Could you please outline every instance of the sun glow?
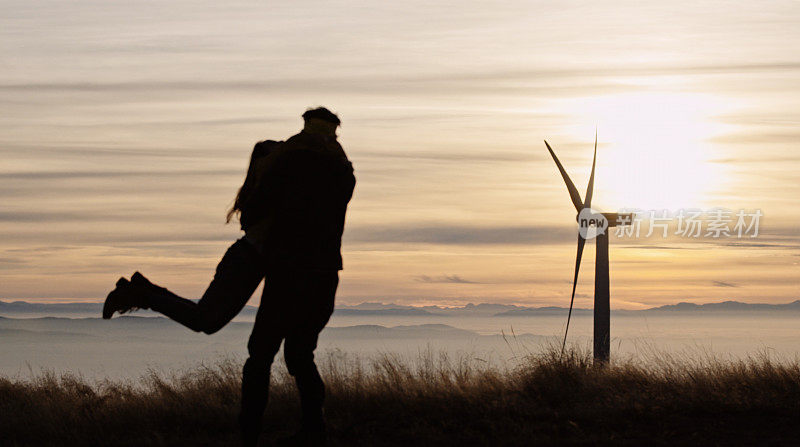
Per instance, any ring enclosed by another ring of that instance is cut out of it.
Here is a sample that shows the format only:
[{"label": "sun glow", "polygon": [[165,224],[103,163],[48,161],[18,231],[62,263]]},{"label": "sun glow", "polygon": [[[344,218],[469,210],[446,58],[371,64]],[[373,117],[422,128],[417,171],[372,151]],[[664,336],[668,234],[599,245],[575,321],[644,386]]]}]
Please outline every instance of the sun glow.
[{"label": "sun glow", "polygon": [[710,192],[719,186],[724,177],[719,164],[711,162],[717,155],[709,139],[722,132],[723,125],[713,121],[713,117],[724,110],[719,100],[705,95],[678,93],[664,94],[623,94],[570,101],[570,112],[581,125],[571,130],[576,139],[588,141],[595,129],[587,127],[587,122],[597,126],[599,135],[597,176],[596,183],[596,204],[608,211],[624,208],[655,209],[676,209],[709,206]]}]

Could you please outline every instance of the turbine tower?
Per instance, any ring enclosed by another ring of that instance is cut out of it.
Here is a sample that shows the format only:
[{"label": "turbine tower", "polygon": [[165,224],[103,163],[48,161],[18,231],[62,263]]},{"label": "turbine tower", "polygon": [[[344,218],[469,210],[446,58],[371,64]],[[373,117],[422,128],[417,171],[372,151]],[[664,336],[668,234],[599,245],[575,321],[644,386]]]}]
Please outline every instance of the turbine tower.
[{"label": "turbine tower", "polygon": [[[577,218],[579,229],[573,285],[567,322],[562,349],[563,353],[567,337],[583,250],[587,239],[596,238],[596,247],[594,310],[593,352],[595,362],[602,363],[608,362],[610,350],[610,297],[609,274],[609,243],[607,231],[610,227],[620,226],[630,223],[633,215],[629,213],[597,213],[591,209],[593,195],[597,149],[597,134],[596,132],[592,168],[584,201],[581,200],[580,194],[551,147],[545,139],[545,143],[566,185],[573,204],[578,214]],[[595,232],[590,233],[592,226]]]}]

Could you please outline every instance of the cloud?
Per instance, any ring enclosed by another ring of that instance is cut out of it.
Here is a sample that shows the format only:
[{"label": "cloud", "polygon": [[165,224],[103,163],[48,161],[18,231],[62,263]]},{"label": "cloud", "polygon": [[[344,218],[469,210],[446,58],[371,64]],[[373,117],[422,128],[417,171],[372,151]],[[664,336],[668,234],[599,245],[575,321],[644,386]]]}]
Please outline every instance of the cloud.
[{"label": "cloud", "polygon": [[25,259],[13,257],[0,257],[0,266],[8,267],[9,266],[15,266],[25,264],[28,262]]},{"label": "cloud", "polygon": [[711,282],[717,287],[722,287],[735,288],[739,286],[737,285],[732,283],[721,281],[715,280]]},{"label": "cloud", "polygon": [[[302,91],[317,90],[321,91],[350,90],[358,91],[387,89],[391,90],[410,89],[430,90],[451,87],[472,87],[489,92],[499,86],[490,82],[511,82],[506,88],[530,91],[531,85],[520,85],[519,82],[575,80],[586,88],[586,79],[615,79],[620,77],[653,76],[676,74],[721,74],[750,73],[800,70],[800,63],[795,62],[777,63],[680,65],[622,65],[606,68],[550,69],[494,70],[467,72],[456,71],[433,75],[409,74],[404,76],[390,75],[366,75],[327,77],[290,77],[265,80],[244,79],[234,80],[184,80],[107,82],[24,82],[0,84],[0,91],[139,92],[168,91],[253,91],[297,89]],[[600,83],[588,87],[605,89],[613,87],[614,83]]]},{"label": "cloud", "polygon": [[795,163],[800,161],[800,157],[792,156],[766,156],[762,153],[758,153],[757,155],[749,158],[742,157],[736,158],[722,158],[710,160],[711,163],[726,164],[757,164],[764,163],[768,164],[781,163]]},{"label": "cloud", "polygon": [[0,230],[0,240],[12,240],[16,243],[32,244],[39,243],[57,244],[66,242],[75,246],[88,245],[120,246],[122,244],[154,244],[177,243],[230,243],[240,236],[232,224],[227,230],[211,231],[195,231],[189,232],[176,230],[172,232],[132,232],[121,227],[115,231],[102,232],[86,231],[71,231],[58,229],[56,225],[51,225],[54,230],[40,232],[34,231],[25,232]]},{"label": "cloud", "polygon": [[454,77],[450,74],[446,76],[422,78],[413,76],[400,77],[392,76],[371,76],[296,78],[277,79],[264,81],[256,80],[184,80],[112,82],[48,82],[0,84],[0,92],[17,93],[71,93],[109,95],[114,98],[120,95],[145,94],[152,96],[177,95],[189,93],[202,93],[227,94],[239,92],[276,92],[283,93],[295,91],[331,94],[330,92],[368,94],[451,94],[455,93],[479,95],[489,95],[526,93],[544,96],[576,96],[634,90],[641,87],[595,77],[597,81],[590,82],[579,76],[567,84],[557,73],[544,72],[537,78],[533,76],[518,79],[516,75],[510,77],[503,73],[487,75],[494,83],[475,77]]},{"label": "cloud", "polygon": [[[800,138],[800,132],[793,130],[764,132],[763,131],[752,130],[746,133],[732,133],[710,139],[712,142],[726,144],[742,144],[746,145],[765,144],[795,144]],[[785,159],[796,162],[799,158],[795,157],[790,157],[780,156],[775,158],[777,160]]]},{"label": "cloud", "polygon": [[533,225],[505,226],[471,226],[451,224],[409,224],[405,225],[364,226],[346,229],[344,240],[348,243],[413,243],[451,245],[516,245],[559,244],[574,241],[576,231],[568,226],[537,226]]},{"label": "cloud", "polygon": [[[72,93],[124,94],[143,93],[152,95],[188,92],[210,92],[221,93],[244,92],[283,92],[292,91],[332,93],[417,94],[469,93],[490,95],[523,93],[544,96],[579,96],[642,89],[638,84],[625,84],[621,79],[632,77],[674,75],[678,74],[691,75],[753,73],[800,70],[800,63],[791,62],[778,63],[749,64],[666,65],[658,66],[624,65],[606,68],[495,70],[467,72],[452,71],[434,75],[413,73],[402,76],[391,74],[316,77],[288,77],[264,80],[252,79],[197,80],[183,79],[152,81],[97,82],[93,81],[73,82],[21,82],[0,84],[0,92],[37,93],[57,92]],[[231,121],[223,120],[223,124],[239,123],[238,118]],[[249,117],[244,122],[251,122]]]},{"label": "cloud", "polygon": [[243,169],[206,169],[204,170],[176,170],[150,171],[135,170],[123,171],[119,170],[105,171],[32,171],[5,173],[0,173],[0,178],[7,180],[38,180],[51,179],[64,180],[80,178],[108,178],[115,179],[125,177],[138,177],[151,178],[158,177],[199,176],[203,177],[212,176],[220,176],[239,175],[243,174]]},{"label": "cloud", "polygon": [[442,275],[433,277],[426,275],[419,275],[414,277],[414,280],[418,282],[429,283],[448,283],[471,284],[477,284],[477,282],[468,280],[463,278],[458,275],[446,275]]},{"label": "cloud", "polygon": [[[51,223],[55,224],[71,222],[87,223],[92,222],[143,222],[154,223],[164,218],[168,214],[153,212],[143,212],[136,210],[130,210],[108,211],[96,209],[83,209],[72,211],[9,211],[11,212],[0,211],[0,223]],[[176,211],[174,215],[180,217],[180,213]]]},{"label": "cloud", "polygon": [[135,127],[157,127],[169,129],[176,129],[182,127],[232,126],[246,124],[284,123],[293,122],[295,117],[276,117],[253,116],[249,117],[224,118],[212,119],[178,120],[142,120],[144,121],[133,120],[119,121],[109,120],[105,122],[91,123],[50,123],[48,127],[55,128],[62,128],[99,129],[113,127],[125,128],[129,129]]},{"label": "cloud", "polygon": [[546,156],[539,153],[534,153],[530,151],[524,152],[500,153],[496,152],[483,153],[469,152],[471,153],[460,152],[456,153],[442,152],[426,152],[410,150],[409,151],[388,153],[384,152],[367,151],[357,152],[358,158],[393,159],[426,160],[447,161],[492,163],[493,162],[529,162],[533,161],[546,160]]},{"label": "cloud", "polygon": [[701,249],[701,247],[674,246],[658,245],[649,245],[623,244],[618,245],[620,248],[629,249],[655,250],[674,250]]}]

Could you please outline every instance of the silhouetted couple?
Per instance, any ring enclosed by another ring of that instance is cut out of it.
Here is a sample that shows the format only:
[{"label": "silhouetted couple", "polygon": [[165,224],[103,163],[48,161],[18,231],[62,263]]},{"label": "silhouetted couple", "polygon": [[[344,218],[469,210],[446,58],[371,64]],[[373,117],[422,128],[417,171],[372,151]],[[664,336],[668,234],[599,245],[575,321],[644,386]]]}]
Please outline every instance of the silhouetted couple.
[{"label": "silhouetted couple", "polygon": [[341,122],[337,116],[324,107],[304,112],[304,130],[285,141],[263,141],[255,145],[245,180],[228,215],[228,222],[237,214],[245,235],[230,246],[217,267],[213,280],[199,302],[188,300],[150,282],[137,271],[129,280],[121,277],[105,302],[102,316],[108,320],[116,311],[122,313],[139,308],[153,309],[195,331],[211,334],[221,329],[240,312],[262,279],[266,277],[265,286],[248,347],[249,356],[243,369],[240,422],[244,445],[256,445],[268,396],[271,364],[283,341],[286,366],[295,379],[301,400],[302,420],[301,430],[286,443],[302,445],[314,445],[326,442],[323,415],[324,385],[314,362],[314,352],[319,334],[331,316],[342,263],[340,249],[346,209],[356,184],[352,166],[336,138],[336,130]]}]

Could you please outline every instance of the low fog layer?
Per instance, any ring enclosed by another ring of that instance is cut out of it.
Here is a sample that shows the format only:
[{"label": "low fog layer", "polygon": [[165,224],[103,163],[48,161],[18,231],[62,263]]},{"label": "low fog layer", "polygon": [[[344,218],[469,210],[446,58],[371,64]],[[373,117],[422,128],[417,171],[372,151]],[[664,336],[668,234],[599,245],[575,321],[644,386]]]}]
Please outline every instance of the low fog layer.
[{"label": "low fog layer", "polygon": [[[151,368],[162,371],[196,367],[200,363],[213,363],[224,357],[244,359],[246,342],[252,326],[247,313],[215,335],[196,334],[164,318],[148,316],[147,311],[106,321],[97,317],[49,316],[28,312],[27,317],[7,312],[0,319],[0,375],[28,377],[48,369],[57,372],[71,371],[89,378],[137,378]],[[429,312],[403,312],[374,305],[337,309],[321,337],[317,356],[323,359],[327,356],[358,356],[365,358],[388,354],[399,356],[412,362],[429,352],[512,368],[520,358],[561,342],[565,320],[564,309],[489,314],[478,311],[456,310],[437,315]],[[660,351],[692,356],[714,355],[724,359],[766,353],[775,358],[793,358],[800,342],[796,329],[800,313],[786,310],[714,311],[678,308],[672,310],[619,312],[612,317],[612,355],[622,358],[635,357],[644,361]],[[590,348],[592,325],[591,311],[579,310],[573,317],[569,341],[585,348]]]}]

